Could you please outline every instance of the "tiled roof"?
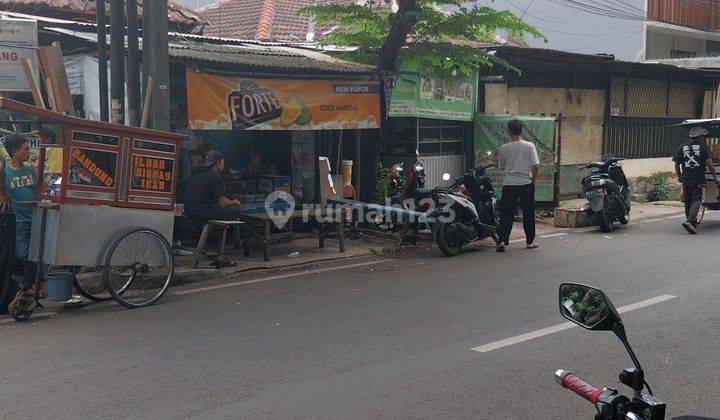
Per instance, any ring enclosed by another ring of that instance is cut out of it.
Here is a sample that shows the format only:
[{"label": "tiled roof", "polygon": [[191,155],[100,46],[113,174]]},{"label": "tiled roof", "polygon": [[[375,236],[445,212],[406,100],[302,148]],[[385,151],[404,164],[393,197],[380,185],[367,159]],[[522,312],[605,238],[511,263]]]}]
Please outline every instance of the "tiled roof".
[{"label": "tiled roof", "polygon": [[[346,4],[353,4],[356,0],[222,0],[217,3],[208,7],[203,10],[203,16],[209,24],[204,33],[210,36],[219,36],[246,39],[254,39],[288,41],[305,41],[309,26],[309,16],[298,13],[301,9],[315,5]],[[315,27],[315,32],[318,36],[329,30],[330,26]]]},{"label": "tiled roof", "polygon": [[[0,0],[0,10],[25,13],[36,15],[46,15],[52,17],[61,17],[94,22],[96,13],[96,0]],[[202,27],[205,23],[198,13],[174,0],[168,0],[168,16],[170,24],[173,28],[191,31]],[[142,0],[138,0],[138,17],[142,17]],[[110,0],[106,0],[106,9],[109,16],[110,6]]]}]

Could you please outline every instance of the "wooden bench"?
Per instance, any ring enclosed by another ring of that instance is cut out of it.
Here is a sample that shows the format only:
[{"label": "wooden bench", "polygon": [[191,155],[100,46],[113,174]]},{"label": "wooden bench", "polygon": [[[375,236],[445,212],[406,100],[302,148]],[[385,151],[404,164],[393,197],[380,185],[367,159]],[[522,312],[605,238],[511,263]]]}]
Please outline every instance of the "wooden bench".
[{"label": "wooden bench", "polygon": [[[287,224],[279,230],[287,230],[289,233],[281,235],[292,241],[293,237],[293,229],[295,220],[315,220],[318,224],[318,230],[319,248],[325,248],[325,239],[333,234],[328,235],[327,228],[327,224],[337,225],[337,237],[339,244],[339,249],[340,253],[345,253],[345,241],[344,222],[348,211],[344,208],[317,208],[319,209],[299,210],[294,210],[288,216]],[[259,235],[262,239],[264,258],[265,262],[270,260],[270,244],[273,237],[272,233],[273,220],[267,212],[262,212],[253,214],[247,214],[243,216],[243,220],[250,226],[260,230]]]},{"label": "wooden bench", "polygon": [[[240,246],[241,242],[240,233],[240,229],[247,223],[243,221],[232,221],[210,220],[205,223],[192,261],[192,268],[194,269],[198,267],[200,256],[204,249],[211,230],[215,229],[219,230],[221,234],[220,241],[220,247],[219,258],[224,258],[226,238],[228,229],[234,228],[235,234],[235,245],[237,250]],[[247,247],[244,247],[246,257],[248,252]]]}]

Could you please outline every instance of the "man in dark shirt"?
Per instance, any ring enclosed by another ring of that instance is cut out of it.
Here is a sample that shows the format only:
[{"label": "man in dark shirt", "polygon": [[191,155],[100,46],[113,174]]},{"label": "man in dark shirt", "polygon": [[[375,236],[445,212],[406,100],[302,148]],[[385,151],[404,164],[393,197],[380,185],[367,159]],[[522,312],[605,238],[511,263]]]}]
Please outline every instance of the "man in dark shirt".
[{"label": "man in dark shirt", "polygon": [[710,155],[709,149],[703,141],[708,132],[704,127],[693,127],[690,131],[690,141],[679,148],[674,157],[676,175],[682,183],[683,189],[683,199],[685,206],[686,221],[681,225],[691,234],[698,234],[697,218],[703,198],[705,181],[705,169],[706,167],[718,183],[714,165]]},{"label": "man in dark shirt", "polygon": [[238,200],[232,200],[224,196],[224,188],[222,174],[224,170],[224,158],[218,150],[211,150],[206,155],[203,162],[201,171],[195,174],[189,182],[186,189],[184,199],[184,210],[187,217],[194,223],[203,224],[209,220],[238,220],[243,214]]}]

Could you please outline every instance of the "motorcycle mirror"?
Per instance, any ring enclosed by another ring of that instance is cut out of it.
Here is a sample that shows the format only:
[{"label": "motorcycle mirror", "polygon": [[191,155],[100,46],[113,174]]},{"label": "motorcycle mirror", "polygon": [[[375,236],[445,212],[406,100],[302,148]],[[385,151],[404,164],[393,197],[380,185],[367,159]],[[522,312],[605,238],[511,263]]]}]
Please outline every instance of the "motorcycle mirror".
[{"label": "motorcycle mirror", "polygon": [[615,325],[622,322],[614,307],[602,290],[586,285],[574,283],[564,283],[560,285],[559,294],[559,305],[562,316],[572,322],[589,330],[614,331]]},{"label": "motorcycle mirror", "polygon": [[445,173],[442,175],[442,179],[445,181],[449,181],[451,178],[450,174],[449,173]]}]

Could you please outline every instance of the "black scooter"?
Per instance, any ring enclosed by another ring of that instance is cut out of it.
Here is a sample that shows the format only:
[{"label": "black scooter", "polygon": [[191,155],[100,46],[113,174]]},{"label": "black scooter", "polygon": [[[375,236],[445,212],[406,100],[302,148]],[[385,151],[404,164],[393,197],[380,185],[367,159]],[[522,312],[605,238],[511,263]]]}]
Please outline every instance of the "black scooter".
[{"label": "black scooter", "polygon": [[594,219],[595,224],[599,226],[601,232],[609,232],[613,230],[616,221],[624,225],[629,222],[631,203],[629,185],[621,166],[618,162],[623,158],[608,157],[600,161],[583,166],[577,170],[593,169],[593,172],[582,180],[582,187],[588,202],[584,207],[585,212]]},{"label": "black scooter", "polygon": [[622,370],[619,376],[620,382],[633,390],[632,398],[620,394],[617,390],[608,387],[599,389],[585,382],[575,375],[564,370],[559,370],[554,374],[558,384],[591,402],[597,409],[596,420],[663,420],[665,416],[666,404],[654,396],[638,360],[627,339],[623,323],[617,311],[608,297],[601,290],[585,285],[573,283],[565,283],[560,285],[559,302],[560,312],[566,319],[587,329],[597,331],[613,331],[624,345],[635,367]]},{"label": "black scooter", "polygon": [[[486,174],[486,170],[494,165],[478,167],[467,172],[462,176],[457,178],[449,188],[433,190],[432,195],[439,206],[429,214],[428,218],[433,221],[433,238],[444,255],[452,257],[460,253],[463,246],[473,241],[492,237],[497,244],[499,240],[497,235],[498,219],[494,209],[495,201],[495,195],[494,188],[490,179]],[[450,176],[445,174],[444,179],[449,180]]]}]

